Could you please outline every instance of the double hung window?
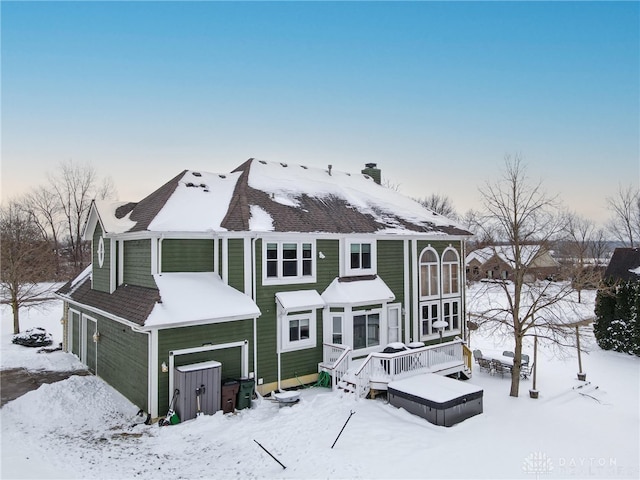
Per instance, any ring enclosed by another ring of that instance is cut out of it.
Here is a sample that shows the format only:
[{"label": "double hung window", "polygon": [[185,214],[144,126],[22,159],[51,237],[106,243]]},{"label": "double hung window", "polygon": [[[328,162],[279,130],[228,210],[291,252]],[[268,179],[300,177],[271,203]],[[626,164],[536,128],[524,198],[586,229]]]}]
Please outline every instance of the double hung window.
[{"label": "double hung window", "polygon": [[264,250],[264,279],[266,283],[296,283],[311,282],[315,281],[314,249],[314,244],[310,242],[266,242]]},{"label": "double hung window", "polygon": [[421,338],[425,338],[437,333],[437,329],[433,328],[433,323],[437,321],[439,317],[439,302],[430,302],[422,305],[421,310],[421,317],[420,334]]},{"label": "double hung window", "polygon": [[291,351],[315,347],[316,345],[316,314],[313,310],[312,312],[282,316],[282,351]]},{"label": "double hung window", "polygon": [[346,246],[345,267],[345,275],[368,275],[376,273],[376,246],[375,242],[367,241],[348,241]]}]

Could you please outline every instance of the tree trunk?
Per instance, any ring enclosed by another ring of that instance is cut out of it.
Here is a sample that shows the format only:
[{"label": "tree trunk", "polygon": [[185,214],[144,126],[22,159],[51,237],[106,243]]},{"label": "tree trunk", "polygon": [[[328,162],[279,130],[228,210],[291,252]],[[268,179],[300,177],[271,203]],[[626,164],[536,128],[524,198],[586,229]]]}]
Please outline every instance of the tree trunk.
[{"label": "tree trunk", "polygon": [[13,299],[11,302],[13,317],[13,333],[16,334],[20,333],[19,316],[19,305],[17,301],[17,299]]},{"label": "tree trunk", "polygon": [[511,381],[510,396],[515,397],[519,397],[519,385],[521,364],[522,346],[522,336],[517,333],[514,336],[515,341],[514,358],[513,367],[511,371]]}]

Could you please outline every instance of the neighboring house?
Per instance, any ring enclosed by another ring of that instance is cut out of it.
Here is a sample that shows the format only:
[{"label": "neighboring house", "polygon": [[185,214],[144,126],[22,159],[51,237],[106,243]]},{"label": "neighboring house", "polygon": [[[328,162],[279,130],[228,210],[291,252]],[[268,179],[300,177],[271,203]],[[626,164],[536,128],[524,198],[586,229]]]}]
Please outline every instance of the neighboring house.
[{"label": "neighboring house", "polygon": [[173,367],[214,360],[222,363],[222,378],[254,377],[261,393],[316,381],[320,363],[327,360],[326,344],[348,346],[352,358],[382,351],[389,342],[439,342],[439,330],[432,325],[439,320],[447,323],[441,334],[448,340],[464,335],[464,247],[469,231],[380,184],[380,171],[373,163],[357,174],[250,159],[227,175],[185,170],[138,203],[92,203],[83,238],[92,242],[92,266],[58,292],[65,304],[66,349],[76,354],[90,369],[154,417],[167,410],[174,384]]},{"label": "neighboring house", "polygon": [[638,318],[640,310],[640,248],[616,248],[603,277],[603,281],[597,293],[595,313],[594,334],[599,346],[604,349],[622,352],[640,356],[640,318]]},{"label": "neighboring house", "polygon": [[[491,279],[502,280],[512,280],[515,267],[515,257],[513,245],[500,245],[486,247],[472,251],[466,256],[466,270],[467,278],[471,280]],[[528,270],[524,280],[528,282],[538,279],[553,277],[559,273],[560,265],[552,256],[550,252],[539,245],[523,245],[521,249],[521,260]]]}]

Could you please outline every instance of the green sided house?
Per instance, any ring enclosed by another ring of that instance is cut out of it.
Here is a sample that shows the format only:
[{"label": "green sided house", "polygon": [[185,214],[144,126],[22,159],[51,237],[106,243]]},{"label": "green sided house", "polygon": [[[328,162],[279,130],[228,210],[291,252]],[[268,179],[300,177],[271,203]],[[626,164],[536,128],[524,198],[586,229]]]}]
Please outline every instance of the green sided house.
[{"label": "green sided house", "polygon": [[250,159],[228,175],[185,170],[136,204],[93,202],[83,235],[92,245],[92,265],[58,292],[65,305],[65,349],[77,355],[89,369],[155,418],[167,411],[182,366],[218,364],[222,379],[250,378],[261,393],[316,381],[320,372],[328,372],[335,385],[350,371],[352,383],[363,395],[412,370],[469,374],[471,356],[459,338],[464,338],[464,247],[469,231],[380,184],[380,169],[369,163],[362,172],[352,174],[305,166]]}]

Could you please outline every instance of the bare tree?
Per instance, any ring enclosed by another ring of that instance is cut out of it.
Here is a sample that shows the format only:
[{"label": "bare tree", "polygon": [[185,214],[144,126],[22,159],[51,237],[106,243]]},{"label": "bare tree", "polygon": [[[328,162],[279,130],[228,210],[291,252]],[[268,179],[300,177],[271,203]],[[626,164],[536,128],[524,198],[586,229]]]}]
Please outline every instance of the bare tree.
[{"label": "bare tree", "polygon": [[609,223],[611,230],[619,241],[628,247],[634,247],[638,246],[640,237],[640,192],[631,186],[625,187],[620,186],[616,196],[607,198],[607,204],[613,215]]},{"label": "bare tree", "polygon": [[11,304],[13,316],[13,329],[16,334],[20,332],[19,315],[20,307],[26,305],[33,306],[43,301],[55,286],[39,283],[51,280],[55,270],[54,255],[49,244],[45,239],[33,218],[22,201],[11,201],[0,209],[0,256],[1,270],[0,288],[2,292],[2,301]]},{"label": "bare tree", "polygon": [[515,344],[515,357],[511,375],[510,395],[518,397],[523,337],[532,335],[545,336],[561,345],[570,333],[562,321],[562,315],[556,312],[555,306],[570,296],[572,292],[570,285],[541,281],[528,282],[529,273],[537,258],[545,253],[562,229],[558,213],[558,202],[556,198],[548,196],[543,190],[541,182],[534,183],[530,181],[520,156],[506,156],[503,177],[493,182],[489,182],[480,190],[486,212],[486,220],[481,223],[496,232],[498,240],[508,243],[509,248],[503,248],[501,252],[510,252],[508,260],[513,269],[512,282],[499,282],[495,284],[504,294],[505,302],[488,306],[481,311],[478,319],[479,323],[512,336]]},{"label": "bare tree", "polygon": [[416,200],[425,207],[447,218],[455,220],[459,218],[452,201],[448,196],[434,193],[429,196]]},{"label": "bare tree", "polygon": [[49,242],[52,250],[55,255],[56,273],[56,277],[59,277],[61,273],[60,264],[60,230],[62,226],[61,217],[61,208],[56,195],[52,189],[45,186],[38,186],[25,196],[24,201],[24,206],[28,211],[35,224],[39,229],[43,238]]},{"label": "bare tree", "polygon": [[484,215],[480,212],[475,210],[468,210],[461,219],[462,224],[466,229],[474,234],[471,238],[467,240],[468,251],[470,252],[476,249],[482,248],[488,245],[496,245],[495,232],[493,230],[492,223],[486,224]]},{"label": "bare tree", "polygon": [[594,222],[573,212],[569,212],[565,214],[564,229],[566,237],[564,242],[566,257],[566,265],[568,273],[572,280],[573,287],[578,292],[578,302],[581,302],[581,293],[584,288],[594,287],[598,284],[600,273],[598,269],[597,260],[593,258],[594,250],[594,243],[596,240],[597,230]]},{"label": "bare tree", "polygon": [[54,174],[48,176],[50,186],[57,198],[63,216],[64,228],[68,237],[73,265],[76,272],[82,269],[89,261],[86,249],[81,237],[83,226],[92,200],[110,198],[114,193],[110,178],[99,181],[96,171],[90,164],[77,164],[70,160],[61,163],[58,171]]}]

